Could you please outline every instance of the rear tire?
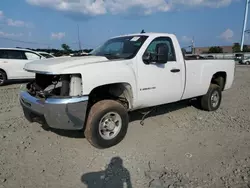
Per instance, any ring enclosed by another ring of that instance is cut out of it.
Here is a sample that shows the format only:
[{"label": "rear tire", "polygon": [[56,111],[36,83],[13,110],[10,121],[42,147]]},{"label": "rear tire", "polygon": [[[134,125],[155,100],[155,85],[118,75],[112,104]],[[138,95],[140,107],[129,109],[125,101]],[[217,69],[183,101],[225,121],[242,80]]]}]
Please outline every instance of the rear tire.
[{"label": "rear tire", "polygon": [[87,140],[95,147],[101,149],[109,148],[121,142],[124,138],[127,132],[128,127],[129,119],[127,111],[123,105],[113,100],[103,100],[96,103],[92,106],[88,115],[86,126],[84,133]]},{"label": "rear tire", "polygon": [[247,60],[246,65],[250,65],[250,62],[248,61]]},{"label": "rear tire", "polygon": [[0,71],[0,86],[1,86],[5,85],[7,80],[7,76],[5,72],[1,70]]},{"label": "rear tire", "polygon": [[211,84],[209,89],[206,95],[202,96],[200,100],[201,104],[201,108],[206,111],[215,111],[220,107],[222,96],[222,92],[220,86],[219,86],[215,84]]}]

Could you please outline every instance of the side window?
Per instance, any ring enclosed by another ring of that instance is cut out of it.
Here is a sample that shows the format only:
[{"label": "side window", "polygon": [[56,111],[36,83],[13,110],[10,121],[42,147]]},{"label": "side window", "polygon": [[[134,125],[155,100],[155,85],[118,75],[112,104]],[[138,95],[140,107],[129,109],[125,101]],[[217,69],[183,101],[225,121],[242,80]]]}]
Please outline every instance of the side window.
[{"label": "side window", "polygon": [[30,52],[25,52],[25,56],[26,56],[28,60],[39,60],[40,58],[40,56],[34,53]]},{"label": "side window", "polygon": [[0,50],[0,59],[8,59],[8,56],[5,50]]},{"label": "side window", "polygon": [[6,50],[8,58],[8,59],[12,59],[25,60],[26,58],[23,51],[19,50]]},{"label": "side window", "polygon": [[162,44],[162,43],[167,45],[169,52],[168,57],[168,61],[176,61],[175,51],[174,48],[171,38],[167,37],[159,37],[155,39],[154,39],[149,45],[147,49],[144,54],[144,55],[149,53],[154,54],[158,53],[156,52],[156,48],[158,44]]}]

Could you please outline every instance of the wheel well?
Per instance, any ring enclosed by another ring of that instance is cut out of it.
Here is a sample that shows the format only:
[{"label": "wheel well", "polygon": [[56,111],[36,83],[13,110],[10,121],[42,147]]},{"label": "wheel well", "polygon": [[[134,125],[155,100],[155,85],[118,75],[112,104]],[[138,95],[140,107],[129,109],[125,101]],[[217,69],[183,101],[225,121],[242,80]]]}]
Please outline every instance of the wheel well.
[{"label": "wheel well", "polygon": [[133,99],[133,95],[131,85],[127,83],[113,83],[115,84],[110,84],[99,86],[93,89],[90,93],[89,98],[89,102],[91,106],[95,103],[101,100],[108,99],[116,100],[120,102],[128,110],[132,108]]},{"label": "wheel well", "polygon": [[4,70],[0,68],[0,71],[3,71],[5,73],[6,77],[7,79],[8,77],[6,71],[4,71]]},{"label": "wheel well", "polygon": [[225,87],[227,75],[226,72],[217,72],[217,73],[213,75],[211,82],[212,84],[216,84],[220,86],[221,90],[223,91]]}]

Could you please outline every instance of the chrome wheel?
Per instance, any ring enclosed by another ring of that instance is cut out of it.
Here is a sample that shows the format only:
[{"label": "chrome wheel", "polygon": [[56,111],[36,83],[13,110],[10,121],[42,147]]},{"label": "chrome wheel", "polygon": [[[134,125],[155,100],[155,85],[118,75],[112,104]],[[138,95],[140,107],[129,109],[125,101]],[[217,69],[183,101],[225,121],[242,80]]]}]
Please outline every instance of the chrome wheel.
[{"label": "chrome wheel", "polygon": [[114,112],[110,112],[106,114],[105,114],[101,120],[99,124],[99,133],[102,138],[106,140],[110,140],[116,137],[119,133],[122,127],[122,121],[121,117],[118,113]]},{"label": "chrome wheel", "polygon": [[218,105],[220,100],[220,96],[218,91],[214,91],[211,96],[211,103],[213,107],[214,108],[218,106],[216,105]]}]

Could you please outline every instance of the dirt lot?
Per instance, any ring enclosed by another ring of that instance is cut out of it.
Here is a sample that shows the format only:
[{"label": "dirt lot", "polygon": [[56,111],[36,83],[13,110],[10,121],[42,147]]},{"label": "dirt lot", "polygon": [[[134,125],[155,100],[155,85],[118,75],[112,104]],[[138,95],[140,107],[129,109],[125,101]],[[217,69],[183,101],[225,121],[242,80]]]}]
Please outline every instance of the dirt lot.
[{"label": "dirt lot", "polygon": [[186,187],[190,188],[217,187],[250,188],[250,68],[245,66],[238,66],[234,85],[231,90],[224,92],[222,106],[217,112],[210,113],[201,111],[185,103],[175,104],[160,107],[157,111],[145,120],[144,126],[139,124],[141,116],[138,112],[131,113],[131,121],[128,133],[123,142],[112,148],[105,150],[98,150],[92,147],[83,137],[82,132],[54,131],[35,123],[28,123],[24,118],[18,100],[18,92],[19,84],[0,87],[0,187],[15,188],[19,187],[26,188],[42,187],[65,188],[86,187],[90,188],[109,187],[122,188],[127,183],[127,187],[142,188],[149,187],[153,188],[160,187]]}]

